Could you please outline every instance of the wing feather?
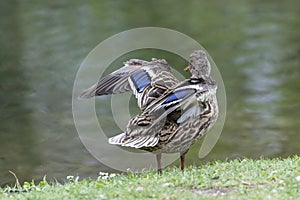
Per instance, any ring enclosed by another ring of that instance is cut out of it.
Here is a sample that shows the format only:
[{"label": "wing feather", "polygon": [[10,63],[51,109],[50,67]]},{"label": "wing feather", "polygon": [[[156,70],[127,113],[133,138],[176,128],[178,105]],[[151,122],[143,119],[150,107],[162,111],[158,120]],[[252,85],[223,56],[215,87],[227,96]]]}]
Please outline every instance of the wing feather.
[{"label": "wing feather", "polygon": [[[169,114],[177,109],[183,108],[182,112],[182,116],[178,119],[177,123],[183,122],[193,115],[199,114],[201,108],[196,108],[196,110],[192,110],[196,107],[195,102],[200,99],[201,95],[206,96],[216,94],[211,92],[211,90],[215,91],[215,85],[208,85],[206,84],[202,86],[197,85],[195,88],[191,87],[181,86],[177,88],[172,92],[171,92],[163,98],[157,102],[153,102],[152,106],[150,106],[144,111],[148,113],[148,118],[154,119],[150,126],[144,128],[143,132],[138,133],[141,135],[145,135],[152,134],[153,130],[159,130],[162,126],[162,122],[164,122]],[[190,105],[192,108],[189,109]]]},{"label": "wing feather", "polygon": [[[126,62],[125,62],[123,67],[109,74],[93,85],[89,88],[85,90],[80,94],[79,98],[90,98],[96,96],[129,92],[131,89],[138,99],[138,97],[136,94],[140,93],[148,86],[154,84],[157,77],[160,77],[159,81],[161,81],[162,77],[161,71],[167,73],[171,78],[168,79],[168,76],[164,74],[164,78],[166,78],[166,82],[169,84],[165,84],[164,87],[168,88],[179,82],[173,75],[171,72],[171,68],[165,60],[153,59],[150,62],[142,60],[136,59],[132,59]],[[162,85],[165,83],[158,83],[158,85]]]}]

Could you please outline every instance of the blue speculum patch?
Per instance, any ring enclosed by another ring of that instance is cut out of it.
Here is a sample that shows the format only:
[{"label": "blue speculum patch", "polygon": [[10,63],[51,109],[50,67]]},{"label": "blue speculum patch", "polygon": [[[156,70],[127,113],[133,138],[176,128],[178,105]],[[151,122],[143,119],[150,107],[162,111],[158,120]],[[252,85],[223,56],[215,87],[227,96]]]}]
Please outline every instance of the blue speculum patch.
[{"label": "blue speculum patch", "polygon": [[136,88],[139,93],[143,91],[142,90],[146,87],[151,84],[151,79],[148,73],[144,70],[141,70],[135,73],[130,76]]},{"label": "blue speculum patch", "polygon": [[194,93],[194,89],[185,89],[187,90],[183,90],[175,92],[169,95],[165,101],[164,100],[164,104],[169,103],[173,101],[175,101],[181,99],[190,94]]}]

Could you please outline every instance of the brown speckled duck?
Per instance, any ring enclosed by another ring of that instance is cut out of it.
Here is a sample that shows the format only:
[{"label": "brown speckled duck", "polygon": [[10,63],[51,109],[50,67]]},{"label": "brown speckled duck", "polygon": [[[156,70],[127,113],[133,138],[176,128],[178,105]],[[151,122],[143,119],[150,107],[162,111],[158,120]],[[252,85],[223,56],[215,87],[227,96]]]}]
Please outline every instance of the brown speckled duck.
[{"label": "brown speckled duck", "polygon": [[155,153],[157,158],[158,172],[162,173],[161,160],[161,154],[180,152],[181,164],[181,169],[184,170],[184,164],[185,156],[192,144],[194,143],[210,129],[216,121],[218,116],[218,106],[216,96],[217,84],[210,76],[211,68],[205,52],[201,50],[196,50],[190,55],[187,70],[191,71],[191,77],[181,82],[172,74],[171,69],[167,62],[162,59],[153,59],[150,62],[137,59],[132,59],[124,63],[125,66],[106,76],[93,86],[83,92],[80,96],[82,98],[89,98],[95,96],[105,95],[132,91],[136,98],[141,112],[129,121],[125,132],[110,138],[108,141],[111,144],[135,148]]}]

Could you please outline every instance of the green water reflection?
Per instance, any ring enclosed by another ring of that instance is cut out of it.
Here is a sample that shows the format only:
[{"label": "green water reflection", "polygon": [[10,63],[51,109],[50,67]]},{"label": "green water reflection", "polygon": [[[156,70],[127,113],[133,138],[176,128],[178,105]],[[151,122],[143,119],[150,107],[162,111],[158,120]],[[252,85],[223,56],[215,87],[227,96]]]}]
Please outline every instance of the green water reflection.
[{"label": "green water reflection", "polygon": [[[42,178],[46,173],[48,177],[64,178],[68,175],[79,175],[83,177],[96,176],[98,171],[108,170],[88,153],[79,140],[73,121],[71,103],[73,82],[80,64],[85,57],[97,44],[113,34],[135,27],[153,26],[170,28],[185,33],[200,42],[214,59],[223,77],[227,94],[227,117],[222,135],[214,150],[203,160],[198,159],[199,144],[193,147],[188,155],[188,163],[200,163],[209,160],[241,157],[245,156],[257,158],[262,155],[270,157],[300,154],[299,142],[300,86],[299,71],[300,59],[300,47],[299,43],[300,25],[300,1],[227,1],[226,4],[215,1],[133,1],[88,1],[84,4],[80,1],[4,1],[0,2],[0,77],[1,83],[0,104],[0,184],[11,183],[14,179],[9,175],[8,170],[14,171],[19,177],[21,181]],[[185,63],[173,55],[150,51],[139,55],[141,58],[164,57],[179,71]],[[103,122],[107,130],[117,134],[120,130],[107,121]],[[109,105],[109,101],[103,101],[97,108],[99,114],[111,112],[107,109],[101,110],[101,105]],[[118,68],[122,60],[114,62],[112,69]]]}]

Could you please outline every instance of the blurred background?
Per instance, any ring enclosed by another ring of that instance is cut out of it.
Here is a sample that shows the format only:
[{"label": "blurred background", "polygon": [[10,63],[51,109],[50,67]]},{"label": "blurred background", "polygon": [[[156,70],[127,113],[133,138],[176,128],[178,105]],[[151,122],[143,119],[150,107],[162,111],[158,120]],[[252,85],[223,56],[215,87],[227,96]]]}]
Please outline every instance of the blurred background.
[{"label": "blurred background", "polygon": [[[72,115],[72,89],[76,73],[82,61],[96,45],[112,35],[131,28],[150,26],[170,28],[181,32],[195,39],[208,51],[220,70],[226,88],[227,100],[227,116],[221,137],[212,152],[203,160],[199,160],[198,155],[199,145],[194,146],[188,154],[187,163],[201,164],[216,159],[221,160],[245,157],[257,158],[262,157],[285,157],[296,154],[300,155],[300,122],[300,43],[300,1],[289,0],[283,1],[246,1],[230,0],[226,2],[197,0],[177,1],[170,0],[158,1],[90,1],[64,1],[0,0],[0,181],[0,185],[11,184],[15,182],[8,170],[15,172],[21,181],[40,180],[45,174],[50,179],[65,180],[67,175],[78,175],[82,178],[96,177],[99,171],[113,171],[100,163],[89,154],[80,141],[75,128]],[[148,60],[153,57],[164,58],[179,71],[187,63],[175,55],[167,52],[148,50],[125,55],[112,64],[111,70],[121,67],[121,63],[132,56]],[[110,115],[109,100],[97,101],[97,113]],[[120,130],[107,120],[101,124],[115,135]]]}]

